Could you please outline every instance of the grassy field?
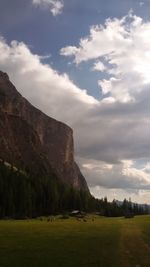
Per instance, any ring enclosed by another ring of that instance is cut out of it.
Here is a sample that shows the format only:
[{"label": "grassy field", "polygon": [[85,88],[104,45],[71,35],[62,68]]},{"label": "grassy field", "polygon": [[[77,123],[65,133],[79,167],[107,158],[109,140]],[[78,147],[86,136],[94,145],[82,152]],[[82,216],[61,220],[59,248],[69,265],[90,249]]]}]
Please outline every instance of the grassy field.
[{"label": "grassy field", "polygon": [[20,221],[0,221],[0,267],[85,267],[150,267],[150,216],[138,216],[132,219],[95,217],[89,216],[86,222],[82,221],[78,221],[74,218],[66,220],[58,219],[52,222],[48,222],[46,219],[42,221],[38,220]]}]

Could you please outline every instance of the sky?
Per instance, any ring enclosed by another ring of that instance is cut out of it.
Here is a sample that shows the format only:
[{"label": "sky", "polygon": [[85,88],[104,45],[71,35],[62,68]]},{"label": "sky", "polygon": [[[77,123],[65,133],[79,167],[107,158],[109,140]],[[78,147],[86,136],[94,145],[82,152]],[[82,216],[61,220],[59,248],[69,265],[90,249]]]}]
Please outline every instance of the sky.
[{"label": "sky", "polygon": [[150,17],[149,13],[150,7],[150,1],[128,0],[62,0],[0,0],[0,69],[6,72],[20,93],[34,105],[50,116],[64,122],[73,128],[74,134],[75,157],[88,183],[91,193],[96,197],[101,198],[107,196],[109,200],[117,199],[122,200],[126,198],[138,203],[150,203],[150,77]]}]

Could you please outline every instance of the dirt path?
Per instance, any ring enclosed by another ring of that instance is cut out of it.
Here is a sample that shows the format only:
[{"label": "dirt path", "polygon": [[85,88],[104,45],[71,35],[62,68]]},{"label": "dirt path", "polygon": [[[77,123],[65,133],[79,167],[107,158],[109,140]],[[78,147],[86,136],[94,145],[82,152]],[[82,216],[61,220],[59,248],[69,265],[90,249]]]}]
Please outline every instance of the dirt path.
[{"label": "dirt path", "polygon": [[121,267],[150,267],[150,248],[148,244],[144,242],[144,241],[141,230],[138,228],[137,224],[134,223],[134,219],[127,219],[125,224],[122,225],[121,236],[121,241],[120,245],[121,249]]}]

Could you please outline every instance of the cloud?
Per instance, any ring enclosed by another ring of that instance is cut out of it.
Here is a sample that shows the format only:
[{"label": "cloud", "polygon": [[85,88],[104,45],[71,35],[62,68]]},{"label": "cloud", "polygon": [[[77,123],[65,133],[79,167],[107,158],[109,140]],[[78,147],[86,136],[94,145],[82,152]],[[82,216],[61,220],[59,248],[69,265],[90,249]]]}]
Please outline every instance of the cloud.
[{"label": "cloud", "polygon": [[64,6],[63,1],[59,0],[32,0],[32,3],[37,6],[40,6],[45,8],[49,8],[50,11],[53,15],[54,16],[60,15],[62,12]]},{"label": "cloud", "polygon": [[78,50],[78,48],[74,46],[68,46],[66,50],[66,48],[62,48],[60,52],[61,55],[65,56],[69,56],[76,55],[76,54]]},{"label": "cloud", "polygon": [[95,160],[90,160],[85,161],[84,159],[80,159],[80,162],[82,162],[82,170],[86,177],[88,177],[88,181],[90,186],[93,187],[96,185],[98,186],[102,186],[106,188],[115,189],[121,189],[125,188],[127,190],[131,189],[136,190],[142,190],[149,189],[150,191],[150,173],[147,172],[145,168],[146,166],[140,169],[137,169],[134,165],[134,161],[132,160],[124,160],[122,161],[118,164],[110,164],[103,162]]},{"label": "cloud", "polygon": [[25,43],[21,42],[13,41],[8,45],[2,37],[0,40],[0,51],[1,55],[0,60],[0,69],[6,71],[10,76],[10,78],[23,95],[25,97],[33,104],[45,112],[45,113],[54,117],[57,119],[62,120],[68,123],[72,121],[72,115],[77,113],[77,118],[82,113],[87,112],[87,110],[93,108],[91,107],[99,102],[91,96],[87,94],[86,90],[79,88],[71,81],[66,73],[60,74],[49,65],[42,63],[43,57],[32,53]]},{"label": "cloud", "polygon": [[[74,129],[75,151],[76,157],[85,175],[92,192],[102,192],[102,188],[105,188],[104,192],[111,197],[113,192],[124,198],[125,192],[133,196],[133,200],[139,198],[143,202],[148,201],[148,195],[150,188],[149,168],[150,156],[150,107],[149,103],[150,97],[149,64],[149,51],[148,38],[150,30],[150,22],[144,22],[140,18],[130,14],[126,17],[120,19],[107,20],[106,25],[99,27],[95,36],[101,32],[110,38],[110,25],[112,28],[111,34],[112,38],[112,42],[106,43],[105,47],[101,46],[101,52],[99,49],[99,42],[97,46],[97,56],[91,58],[96,69],[100,62],[104,64],[106,73],[108,78],[104,80],[99,79],[99,83],[103,91],[103,96],[100,101],[89,95],[84,88],[80,88],[74,84],[66,73],[60,73],[54,69],[51,65],[44,64],[40,55],[34,54],[25,43],[13,41],[9,45],[2,37],[0,40],[0,69],[7,72],[21,94],[29,100],[34,105],[50,116],[69,124]],[[111,52],[111,45],[119,50],[104,54],[103,50],[108,46]],[[69,50],[69,54],[74,53],[74,57],[77,57],[78,49],[83,49],[74,47]],[[93,47],[93,38],[89,37],[90,46]],[[89,60],[89,56],[84,54],[84,59]],[[126,37],[125,40],[122,40],[123,31]],[[144,164],[139,166],[139,162],[144,162]],[[116,36],[115,46],[113,39]],[[113,23],[121,26],[113,26]],[[99,70],[103,68],[102,64]]]},{"label": "cloud", "polygon": [[[77,145],[77,154],[80,155],[80,161],[83,161],[82,169],[93,189],[95,184],[100,187],[111,188],[120,188],[116,190],[131,189],[140,191],[140,188],[149,190],[150,181],[148,173],[149,169],[147,164],[142,170],[135,167],[125,168],[123,162],[130,160],[134,161],[145,158],[148,160],[150,156],[149,151],[150,147],[148,137],[150,133],[150,118],[149,120],[150,110],[148,104],[150,97],[150,78],[149,74],[150,64],[149,41],[150,35],[150,21],[144,22],[142,18],[138,17],[129,11],[128,15],[120,19],[107,19],[104,25],[91,26],[89,36],[81,39],[78,47],[72,46],[68,46],[61,49],[60,54],[66,56],[72,56],[77,65],[83,62],[94,61],[93,71],[105,72],[108,78],[97,80],[102,92],[102,99],[99,106],[95,107],[88,115],[88,120],[84,120],[79,127],[80,131],[80,147]],[[112,169],[105,169],[100,162],[112,165]],[[99,163],[99,169],[98,169],[91,165],[93,161],[96,162],[96,167]],[[84,168],[90,165],[90,169]]]},{"label": "cloud", "polygon": [[99,186],[95,186],[90,188],[92,194],[96,196],[95,197],[99,198],[103,198],[107,196],[109,196],[109,200],[111,200],[116,199],[121,201],[126,198],[126,199],[130,199],[135,202],[140,203],[150,203],[149,200],[150,190],[144,191],[146,190],[134,190],[116,189],[108,189],[104,187]]},{"label": "cloud", "polygon": [[100,61],[97,62],[96,61],[93,67],[93,71],[94,70],[102,72],[106,70],[106,66]]},{"label": "cloud", "polygon": [[141,1],[142,2],[139,2],[140,7],[142,7],[145,3]]},{"label": "cloud", "polygon": [[[128,15],[120,19],[116,18],[106,20],[105,25],[101,25],[91,26],[89,36],[81,39],[78,47],[72,46],[74,47],[68,46],[61,49],[60,54],[66,56],[74,56],[74,62],[77,64],[91,60],[97,60],[94,65],[94,70],[105,71],[109,78],[98,81],[100,87],[105,98],[109,95],[115,99],[116,101],[123,102],[135,101],[138,93],[143,90],[146,85],[150,83],[150,77],[149,73],[150,65],[149,38],[150,40],[150,22],[144,22],[142,18],[138,17],[129,11]],[[102,60],[106,61],[108,67],[103,66]]]},{"label": "cloud", "polygon": [[128,199],[130,198],[134,201],[140,203],[150,203],[150,197],[149,199],[150,189],[150,163],[145,164],[142,168],[135,168],[135,162],[131,160],[127,160],[123,161],[119,164],[109,164],[101,161],[93,160],[85,160],[84,158],[80,158],[79,161],[81,164],[81,168],[82,172],[87,178],[88,183],[91,191],[96,197],[101,198],[107,196],[111,201],[114,199],[123,200],[124,198]]}]

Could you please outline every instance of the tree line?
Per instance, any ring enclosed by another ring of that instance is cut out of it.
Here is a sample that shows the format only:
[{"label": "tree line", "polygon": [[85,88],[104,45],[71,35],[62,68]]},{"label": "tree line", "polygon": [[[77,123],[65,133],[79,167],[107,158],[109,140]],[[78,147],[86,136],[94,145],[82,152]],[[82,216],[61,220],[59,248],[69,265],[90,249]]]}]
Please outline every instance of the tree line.
[{"label": "tree line", "polygon": [[40,216],[47,216],[51,214],[64,213],[69,212],[73,210],[80,210],[86,212],[96,212],[101,215],[108,216],[122,216],[128,212],[132,212],[135,214],[144,214],[148,212],[146,208],[138,206],[137,204],[132,205],[131,201],[124,200],[124,202],[120,205],[118,205],[117,201],[109,202],[108,203],[107,198],[101,199],[96,199],[88,192],[83,190],[79,190],[67,185],[68,184],[63,183],[53,174],[48,176],[44,175],[34,175],[30,173],[24,172],[21,171],[9,166],[9,167],[4,164],[4,162],[0,162],[0,218],[14,218],[18,219],[25,218],[32,218]]},{"label": "tree line", "polygon": [[98,205],[97,206],[101,215],[109,217],[118,217],[120,216],[131,217],[135,215],[140,215],[149,214],[150,212],[148,205],[140,205],[136,203],[132,203],[130,198],[129,200],[125,199],[124,198],[123,202],[120,202],[114,199],[112,202],[108,202],[107,197],[103,198],[105,199],[96,200],[98,201]]}]

